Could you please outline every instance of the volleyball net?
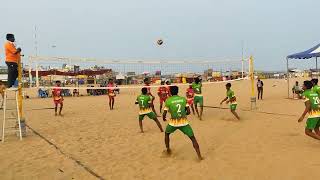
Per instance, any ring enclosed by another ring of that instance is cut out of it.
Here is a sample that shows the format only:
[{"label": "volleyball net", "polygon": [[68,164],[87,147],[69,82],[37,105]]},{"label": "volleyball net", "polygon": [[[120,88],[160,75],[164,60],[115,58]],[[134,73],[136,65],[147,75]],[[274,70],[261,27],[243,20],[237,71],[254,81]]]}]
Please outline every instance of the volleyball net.
[{"label": "volleyball net", "polygon": [[103,59],[83,58],[58,57],[36,56],[30,56],[25,79],[29,83],[29,87],[52,89],[58,79],[62,84],[61,89],[72,90],[103,90],[112,89],[105,87],[109,79],[114,79],[118,89],[138,89],[143,87],[143,80],[148,77],[151,82],[151,88],[156,88],[160,87],[160,82],[165,80],[170,81],[173,85],[186,86],[193,81],[195,77],[201,77],[204,85],[208,84],[238,81],[248,79],[250,68],[249,58],[230,59],[218,60],[205,60],[201,59],[197,60],[114,60]]}]

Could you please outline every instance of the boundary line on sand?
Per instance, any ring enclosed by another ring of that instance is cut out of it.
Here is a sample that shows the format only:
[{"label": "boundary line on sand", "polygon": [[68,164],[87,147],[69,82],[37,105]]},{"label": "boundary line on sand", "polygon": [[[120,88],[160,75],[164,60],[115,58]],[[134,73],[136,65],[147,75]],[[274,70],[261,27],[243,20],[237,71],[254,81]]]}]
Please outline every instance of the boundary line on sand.
[{"label": "boundary line on sand", "polygon": [[[287,116],[295,117],[298,115],[288,114],[280,113],[276,113],[261,111],[253,111],[245,109],[240,109],[238,110],[244,111],[256,113],[268,114],[272,115]],[[219,109],[223,109],[227,110],[230,108],[226,108],[217,106],[202,106],[206,108]]]},{"label": "boundary line on sand", "polygon": [[31,131],[42,139],[50,145],[52,146],[59,152],[64,156],[72,160],[73,161],[82,168],[93,176],[101,180],[105,180],[104,178],[99,175],[87,166],[83,164],[83,163],[72,156],[67,154],[61,149],[56,145],[49,140],[38,132],[31,127],[27,124],[26,125]]}]

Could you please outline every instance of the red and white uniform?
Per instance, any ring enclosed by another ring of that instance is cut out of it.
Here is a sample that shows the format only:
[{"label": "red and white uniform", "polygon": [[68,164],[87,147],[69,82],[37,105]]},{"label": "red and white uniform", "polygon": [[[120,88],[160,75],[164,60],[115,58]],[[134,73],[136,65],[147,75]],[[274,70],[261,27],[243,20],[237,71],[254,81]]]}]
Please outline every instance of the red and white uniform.
[{"label": "red and white uniform", "polygon": [[160,103],[162,103],[166,101],[166,100],[169,96],[169,92],[167,87],[163,86],[162,86],[158,88],[158,94],[160,98]]},{"label": "red and white uniform", "polygon": [[55,105],[60,104],[62,105],[63,104],[62,89],[60,87],[57,87],[53,88],[52,92],[54,103]]},{"label": "red and white uniform", "polygon": [[109,98],[110,97],[114,97],[117,95],[114,93],[114,89],[115,85],[112,83],[110,83],[107,85],[108,89],[107,90]]},{"label": "red and white uniform", "polygon": [[195,94],[193,89],[192,88],[188,88],[186,92],[187,98],[187,102],[190,106],[191,105],[194,103],[194,96]]}]

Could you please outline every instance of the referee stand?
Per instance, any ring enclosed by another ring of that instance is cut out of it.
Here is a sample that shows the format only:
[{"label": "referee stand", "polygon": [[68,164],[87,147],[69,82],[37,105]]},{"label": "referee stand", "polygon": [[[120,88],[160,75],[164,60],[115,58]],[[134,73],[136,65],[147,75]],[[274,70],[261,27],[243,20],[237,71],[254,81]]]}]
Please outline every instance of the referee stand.
[{"label": "referee stand", "polygon": [[[26,136],[26,127],[25,120],[23,117],[23,107],[22,102],[23,104],[22,85],[22,68],[21,59],[18,63],[18,87],[16,88],[10,88],[6,89],[4,93],[3,106],[3,112],[2,133],[2,140],[1,138],[2,143],[4,143],[6,134],[14,132],[18,136],[21,141],[23,139],[22,138]],[[12,103],[7,103],[9,102],[14,102]],[[7,115],[10,114],[9,116]]]}]

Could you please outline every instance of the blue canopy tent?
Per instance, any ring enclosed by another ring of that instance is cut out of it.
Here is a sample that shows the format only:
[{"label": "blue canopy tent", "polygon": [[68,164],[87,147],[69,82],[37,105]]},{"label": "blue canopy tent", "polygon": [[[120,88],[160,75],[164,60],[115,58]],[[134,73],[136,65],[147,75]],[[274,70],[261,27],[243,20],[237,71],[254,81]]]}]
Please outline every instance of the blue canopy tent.
[{"label": "blue canopy tent", "polygon": [[289,79],[289,59],[306,59],[315,58],[316,60],[316,69],[318,72],[318,65],[317,58],[320,57],[320,44],[318,44],[318,45],[310,49],[303,52],[297,53],[287,56],[287,74],[288,90],[288,99],[289,97],[290,90]]}]

